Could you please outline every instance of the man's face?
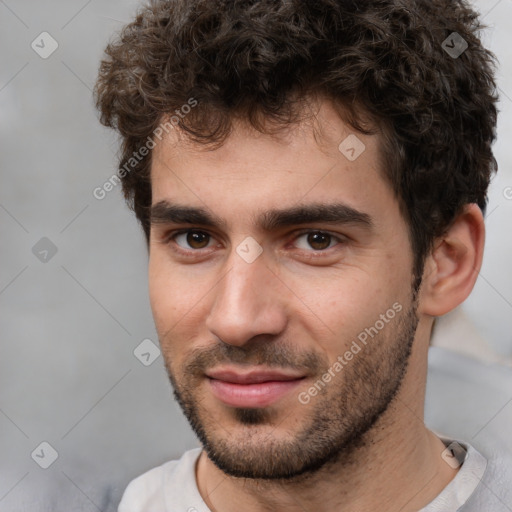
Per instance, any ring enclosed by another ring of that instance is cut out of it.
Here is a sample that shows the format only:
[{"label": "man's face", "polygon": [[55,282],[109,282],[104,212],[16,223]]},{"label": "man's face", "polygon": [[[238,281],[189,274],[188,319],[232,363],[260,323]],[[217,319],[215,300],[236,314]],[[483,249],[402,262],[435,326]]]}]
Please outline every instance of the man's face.
[{"label": "man's face", "polygon": [[154,149],[152,169],[153,219],[151,230],[149,270],[150,298],[165,362],[177,398],[210,457],[227,474],[255,478],[285,478],[318,469],[330,461],[348,457],[355,446],[360,446],[395,396],[406,369],[417,321],[411,286],[413,260],[406,226],[393,193],[381,174],[376,136],[356,135],[366,148],[354,146],[354,131],[343,123],[327,101],[323,103],[317,117],[319,131],[304,123],[275,138],[257,132],[239,123],[223,146],[214,150],[170,137]]}]

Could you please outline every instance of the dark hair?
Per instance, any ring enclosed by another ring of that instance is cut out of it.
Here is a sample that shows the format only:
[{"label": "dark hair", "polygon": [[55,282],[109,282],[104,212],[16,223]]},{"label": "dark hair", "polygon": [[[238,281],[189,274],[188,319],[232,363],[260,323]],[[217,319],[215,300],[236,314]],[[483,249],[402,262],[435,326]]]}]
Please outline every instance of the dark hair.
[{"label": "dark hair", "polygon": [[[308,98],[323,94],[337,105],[343,120],[362,133],[380,133],[383,170],[393,189],[410,230],[416,272],[420,271],[436,237],[441,236],[467,203],[476,203],[485,211],[488,183],[497,166],[491,147],[496,137],[497,97],[494,79],[495,56],[480,43],[478,15],[465,0],[175,0],[150,2],[122,32],[107,48],[94,93],[103,124],[118,130],[122,137],[122,153],[119,166],[124,193],[149,238],[150,175],[151,155],[132,162],[134,155],[151,139],[160,123],[176,112],[176,125],[194,141],[219,146],[229,134],[235,117],[243,119],[262,132],[271,125],[284,127],[299,121]],[[192,100],[198,104],[185,116],[180,109]]]}]

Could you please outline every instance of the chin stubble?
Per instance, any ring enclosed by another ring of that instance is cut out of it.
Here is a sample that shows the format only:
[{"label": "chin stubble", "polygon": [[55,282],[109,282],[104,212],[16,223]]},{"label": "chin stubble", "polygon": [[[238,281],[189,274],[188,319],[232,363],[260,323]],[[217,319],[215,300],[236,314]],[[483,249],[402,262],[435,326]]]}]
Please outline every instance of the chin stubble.
[{"label": "chin stubble", "polygon": [[[272,408],[257,409],[231,408],[232,419],[240,426],[232,434],[222,425],[216,424],[195,392],[204,380],[204,371],[220,363],[227,363],[250,366],[255,365],[300,370],[310,375],[322,376],[329,364],[314,353],[298,354],[289,347],[270,340],[257,340],[242,347],[221,344],[193,353],[182,372],[178,383],[166,360],[167,371],[174,390],[174,395],[212,462],[226,474],[236,477],[269,480],[288,480],[306,476],[333,465],[350,465],[354,463],[356,453],[366,446],[368,434],[396,397],[406,372],[418,321],[415,299],[410,308],[397,318],[392,330],[375,337],[311,403],[308,407],[298,403],[293,412],[284,417]],[[279,425],[290,419],[293,414],[298,415],[300,428],[287,439],[283,440],[271,435],[278,432]]]}]

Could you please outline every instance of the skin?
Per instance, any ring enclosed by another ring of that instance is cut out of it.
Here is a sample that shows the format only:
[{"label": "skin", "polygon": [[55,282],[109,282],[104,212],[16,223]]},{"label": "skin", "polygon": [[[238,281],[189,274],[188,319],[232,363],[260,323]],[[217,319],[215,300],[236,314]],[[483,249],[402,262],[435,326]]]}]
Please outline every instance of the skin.
[{"label": "skin", "polygon": [[[236,466],[226,471],[203,450],[195,470],[199,491],[211,511],[251,511],[417,511],[434,499],[457,473],[440,457],[445,447],[439,438],[424,426],[423,417],[428,348],[433,319],[459,305],[471,291],[481,264],[484,240],[483,218],[477,206],[468,204],[425,261],[422,286],[415,304],[411,290],[413,258],[407,226],[399,211],[397,199],[382,173],[379,155],[379,135],[356,135],[365,145],[365,151],[352,163],[337,148],[352,131],[340,118],[328,100],[319,100],[315,124],[305,121],[275,136],[261,134],[239,121],[222,147],[210,151],[174,132],[154,148],[151,180],[154,205],[166,203],[204,209],[223,223],[212,227],[190,222],[175,223],[157,214],[151,227],[149,269],[150,300],[166,366],[187,415],[194,418],[209,442]],[[301,372],[303,381],[271,405],[256,407],[247,415],[219,400],[204,372],[228,365],[242,371],[265,368],[279,355],[279,368]],[[316,222],[264,230],[257,221],[263,213],[276,209],[341,202],[371,218],[371,227],[357,223]],[[309,390],[366,327],[372,326],[397,302],[403,308],[307,405],[298,401],[298,393]],[[293,456],[294,442],[307,432],[302,444],[304,450],[323,438],[316,425],[323,414],[328,435],[336,439],[338,456],[305,473]],[[242,468],[263,472],[271,460],[295,466],[295,478],[243,478],[231,475]],[[256,239],[263,252],[250,264],[236,250],[248,236]],[[305,231],[331,234],[325,250],[311,243]],[[179,229],[200,231],[199,240],[175,235]],[[372,412],[372,421],[361,421],[362,411]],[[404,325],[413,330],[407,336]]]}]

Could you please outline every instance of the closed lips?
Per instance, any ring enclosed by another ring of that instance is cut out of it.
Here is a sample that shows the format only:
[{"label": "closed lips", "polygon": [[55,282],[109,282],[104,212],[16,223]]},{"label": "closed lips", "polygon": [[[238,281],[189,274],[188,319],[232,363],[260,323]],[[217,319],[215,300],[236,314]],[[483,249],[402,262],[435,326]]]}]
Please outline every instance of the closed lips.
[{"label": "closed lips", "polygon": [[232,371],[214,371],[206,373],[207,377],[213,379],[236,384],[256,384],[265,382],[282,381],[291,381],[301,379],[305,377],[304,375],[294,375],[270,371],[242,373],[236,373]]},{"label": "closed lips", "polygon": [[305,377],[304,375],[291,374],[272,371],[256,371],[241,373],[225,370],[207,372],[212,394],[225,405],[232,407],[259,408],[270,406],[291,392]]}]

